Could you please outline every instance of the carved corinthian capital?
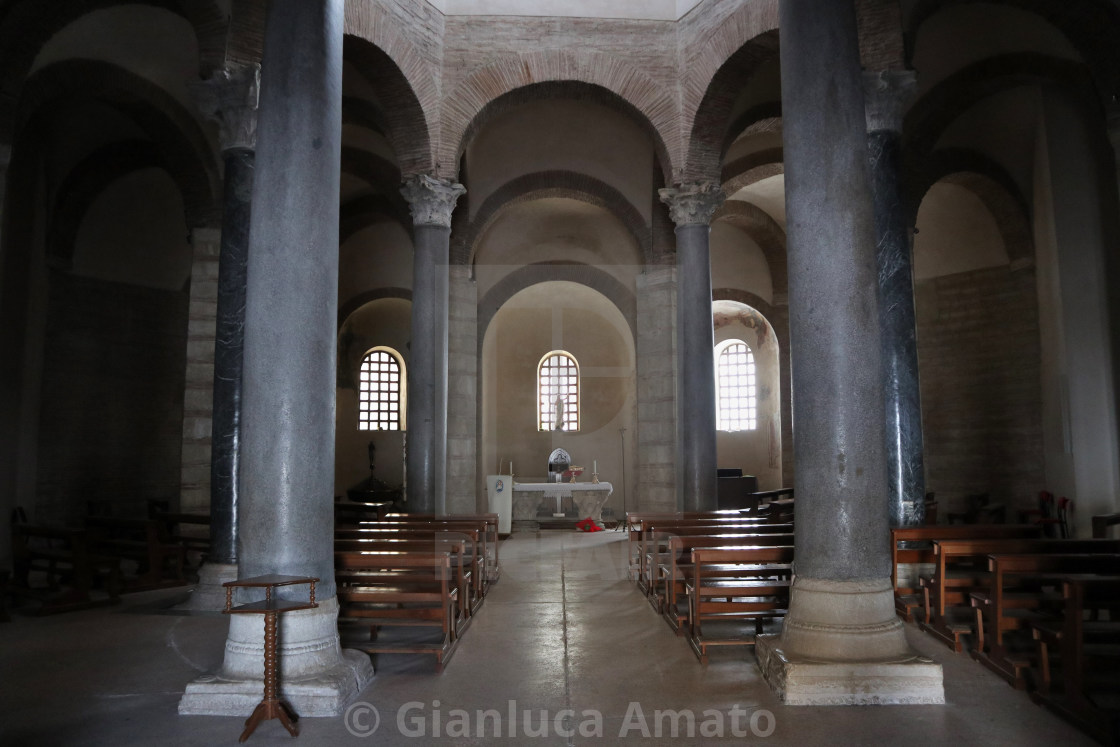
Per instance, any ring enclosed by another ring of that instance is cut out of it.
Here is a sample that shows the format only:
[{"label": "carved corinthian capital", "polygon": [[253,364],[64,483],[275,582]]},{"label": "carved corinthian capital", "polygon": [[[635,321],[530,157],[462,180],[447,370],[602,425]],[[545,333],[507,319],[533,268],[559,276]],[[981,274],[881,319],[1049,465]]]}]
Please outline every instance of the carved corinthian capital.
[{"label": "carved corinthian capital", "polygon": [[450,228],[451,218],[457,199],[467,191],[463,185],[423,174],[411,176],[405,179],[401,188],[401,193],[409,203],[414,225],[436,225]]},{"label": "carved corinthian capital", "polygon": [[208,118],[218,123],[220,145],[223,151],[238,149],[255,150],[260,78],[260,66],[256,64],[246,65],[229,65],[215,72],[208,80],[192,83],[190,89],[201,112]]},{"label": "carved corinthian capital", "polygon": [[867,132],[887,130],[897,132],[901,132],[903,115],[914,96],[917,84],[916,73],[910,70],[888,70],[863,72]]},{"label": "carved corinthian capital", "polygon": [[719,185],[711,182],[679,184],[675,187],[659,189],[660,200],[669,206],[671,219],[678,228],[687,225],[708,225],[714,213],[725,201],[725,197]]}]

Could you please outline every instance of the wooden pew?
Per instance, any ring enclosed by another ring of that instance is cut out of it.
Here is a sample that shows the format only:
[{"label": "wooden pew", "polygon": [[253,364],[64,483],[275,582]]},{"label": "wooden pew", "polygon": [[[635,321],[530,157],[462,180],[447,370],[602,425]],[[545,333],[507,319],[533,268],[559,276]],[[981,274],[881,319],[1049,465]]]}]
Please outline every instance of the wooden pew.
[{"label": "wooden pew", "polygon": [[375,502],[360,502],[344,500],[335,500],[334,505],[334,512],[336,523],[350,523],[365,520],[377,520],[383,518],[393,510],[395,506],[393,501]]},{"label": "wooden pew", "polygon": [[[664,521],[693,519],[700,520],[714,519],[721,520],[737,520],[742,518],[746,515],[739,509],[695,512],[627,512],[624,522],[627,533],[628,547],[628,569],[634,580],[638,580],[638,573],[642,530],[645,522],[657,520]],[[751,517],[751,521],[762,521],[757,517]]]},{"label": "wooden pew", "polygon": [[[431,554],[435,552],[445,552],[449,554],[460,606],[460,618],[458,622],[458,633],[464,632],[473,614],[472,605],[468,602],[481,594],[476,566],[466,539],[450,539],[432,538],[414,539],[403,537],[390,538],[336,539],[334,544],[335,552],[394,553],[410,553]],[[342,570],[336,570],[336,582],[348,583],[350,574]]]},{"label": "wooden pew", "polygon": [[1112,513],[1114,514],[1094,515],[1091,520],[1092,522],[1092,536],[1095,538],[1107,538],[1109,527],[1117,525],[1120,525],[1120,513]]},{"label": "wooden pew", "polygon": [[450,514],[445,515],[425,514],[387,513],[383,520],[389,522],[404,521],[482,521],[486,526],[486,545],[490,554],[487,565],[487,582],[492,583],[499,580],[501,571],[499,552],[500,543],[499,530],[499,517],[498,513]]},{"label": "wooden pew", "polygon": [[172,541],[159,520],[105,516],[90,516],[85,518],[86,527],[90,530],[91,550],[99,554],[137,562],[138,574],[134,579],[126,580],[125,591],[139,591],[187,584],[183,571],[185,560],[185,549],[181,544]]},{"label": "wooden pew", "polygon": [[[1063,613],[1061,619],[1053,622],[1036,620],[1032,625],[1040,663],[1037,689],[1031,697],[1074,723],[1102,743],[1108,745],[1120,745],[1120,712],[1115,705],[1120,689],[1120,614],[1120,576],[1069,577],[1062,583]],[[1055,652],[1060,655],[1060,675],[1055,677]]]},{"label": "wooden pew", "polygon": [[500,578],[500,566],[497,514],[483,514],[467,516],[443,516],[431,518],[421,518],[416,515],[405,514],[391,515],[376,521],[362,521],[355,524],[348,524],[341,528],[376,526],[411,528],[435,527],[450,531],[465,529],[475,530],[479,532],[478,544],[485,560],[483,583],[486,587]]},{"label": "wooden pew", "polygon": [[[791,533],[773,534],[743,534],[687,536],[673,536],[669,538],[667,561],[661,564],[660,576],[660,609],[669,626],[679,635],[684,635],[687,629],[688,611],[685,589],[686,583],[692,572],[692,550],[698,548],[735,548],[747,546],[793,546],[795,536]],[[715,567],[706,570],[714,576],[726,575],[733,577],[742,575],[743,567],[737,564],[727,568]],[[681,606],[682,600],[686,601],[682,611]]]},{"label": "wooden pew", "polygon": [[[899,565],[932,564],[936,562],[931,541],[940,539],[995,538],[1040,538],[1043,530],[1037,525],[928,525],[913,527],[891,528],[891,578],[896,611],[904,621],[911,622],[918,618],[926,620],[926,613],[923,590],[917,585],[900,585]],[[909,576],[915,580],[918,574],[914,573]]]},{"label": "wooden pew", "polygon": [[[42,603],[37,614],[49,614],[87,608],[98,604],[118,604],[122,581],[119,558],[91,552],[89,532],[84,529],[55,528],[16,523],[12,528],[13,573],[10,593],[35,598]],[[47,581],[46,588],[31,587],[30,574],[37,571],[45,572]],[[106,600],[96,600],[90,595],[99,580],[109,596]]]},{"label": "wooden pew", "polygon": [[211,519],[209,514],[192,513],[156,512],[150,517],[163,523],[165,532],[171,541],[182,545],[187,553],[196,552],[203,559],[210,554],[210,531]]},{"label": "wooden pew", "polygon": [[774,524],[750,521],[682,523],[673,521],[663,522],[652,521],[646,524],[643,529],[643,533],[638,585],[647,595],[651,604],[660,611],[658,594],[659,568],[666,552],[669,538],[673,536],[693,536],[738,533],[777,534],[792,533],[793,527],[789,524]]},{"label": "wooden pew", "polygon": [[468,598],[460,599],[461,604],[470,608],[467,614],[473,615],[484,601],[487,588],[484,580],[485,574],[485,557],[482,543],[483,533],[477,529],[459,529],[451,532],[445,528],[426,526],[422,527],[382,526],[364,524],[359,527],[335,528],[335,543],[359,540],[404,540],[426,543],[431,551],[439,550],[437,545],[440,541],[460,539],[467,543],[467,557],[470,561],[471,585],[471,592]]},{"label": "wooden pew", "polygon": [[933,574],[921,579],[925,596],[927,617],[921,624],[922,628],[936,637],[958,653],[963,649],[962,636],[974,634],[973,626],[975,615],[972,606],[972,593],[987,592],[991,584],[987,556],[993,554],[1016,554],[1036,552],[1066,552],[1070,553],[1093,552],[1094,544],[1102,540],[1049,540],[1041,539],[971,538],[967,539],[943,539],[934,541],[935,564]]},{"label": "wooden pew", "polygon": [[[436,656],[436,672],[441,672],[459,644],[458,623],[460,617],[458,591],[454,585],[449,552],[418,553],[390,552],[381,553],[335,553],[336,574],[351,582],[338,584],[339,618],[341,624],[353,622],[370,627],[369,641],[347,641],[346,646],[372,653],[416,653]],[[379,633],[382,627],[437,627],[442,635],[439,641],[384,641]]]},{"label": "wooden pew", "polygon": [[[1026,673],[1032,662],[1033,645],[1029,631],[1030,621],[1053,617],[1055,604],[1061,601],[1061,579],[1071,574],[1098,573],[1120,574],[1120,540],[1025,540],[1020,542],[1041,545],[1024,549],[1028,554],[997,554],[987,557],[991,580],[988,590],[972,592],[971,599],[976,615],[977,641],[970,653],[976,659],[1008,681],[1015,689],[1027,689]],[[1095,554],[1068,554],[1066,550],[1087,551]],[[1076,543],[1076,548],[1069,547],[1070,542]]]},{"label": "wooden pew", "polygon": [[[707,664],[709,646],[754,645],[756,635],[761,632],[765,620],[784,616],[788,608],[790,578],[795,549],[791,546],[774,547],[714,548],[697,548],[692,551],[692,574],[686,590],[689,603],[689,626],[691,647],[701,663]],[[752,633],[716,637],[704,631],[704,622],[753,622]],[[743,572],[738,576],[727,576],[728,569],[736,565],[742,566]]]}]

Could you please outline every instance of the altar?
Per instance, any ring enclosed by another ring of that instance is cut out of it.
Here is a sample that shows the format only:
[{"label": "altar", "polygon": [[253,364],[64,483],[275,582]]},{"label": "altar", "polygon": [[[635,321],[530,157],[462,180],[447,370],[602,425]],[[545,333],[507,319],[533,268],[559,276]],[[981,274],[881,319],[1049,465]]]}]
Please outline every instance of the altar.
[{"label": "altar", "polygon": [[571,497],[578,511],[578,519],[590,518],[597,523],[601,522],[602,509],[614,489],[610,482],[588,483],[555,482],[547,483],[515,483],[513,484],[512,505],[512,531],[531,531],[539,528],[538,512],[543,508],[554,506],[559,513],[562,499]]}]

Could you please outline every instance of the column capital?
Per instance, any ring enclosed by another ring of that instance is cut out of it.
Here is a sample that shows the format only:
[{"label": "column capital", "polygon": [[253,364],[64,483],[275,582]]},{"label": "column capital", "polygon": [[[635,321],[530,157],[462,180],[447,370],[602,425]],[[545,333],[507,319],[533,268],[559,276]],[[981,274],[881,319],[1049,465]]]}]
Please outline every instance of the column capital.
[{"label": "column capital", "polygon": [[261,67],[255,63],[246,65],[232,64],[215,71],[208,80],[192,82],[189,87],[199,109],[206,117],[219,124],[219,141],[223,152],[238,149],[255,150]]},{"label": "column capital", "polygon": [[403,182],[401,192],[405,199],[409,203],[414,225],[434,225],[451,228],[451,216],[457,200],[466,190],[463,185],[424,174],[408,176]]},{"label": "column capital", "polygon": [[900,132],[902,128],[903,113],[914,97],[917,86],[917,73],[911,70],[863,71],[863,78],[867,131],[872,132],[884,130]]},{"label": "column capital", "polygon": [[669,206],[671,219],[678,228],[688,225],[708,225],[714,213],[724,202],[726,198],[718,184],[711,182],[692,182],[657,190],[661,201]]}]

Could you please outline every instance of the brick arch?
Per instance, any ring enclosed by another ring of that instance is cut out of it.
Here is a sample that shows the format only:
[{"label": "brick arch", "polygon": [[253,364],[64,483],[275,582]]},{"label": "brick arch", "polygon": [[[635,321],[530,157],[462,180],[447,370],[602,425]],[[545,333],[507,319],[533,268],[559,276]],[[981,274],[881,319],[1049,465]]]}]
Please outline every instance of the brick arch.
[{"label": "brick arch", "polygon": [[728,127],[721,148],[721,158],[725,157],[727,152],[738,137],[746,135],[769,132],[781,132],[782,105],[780,101],[773,101],[756,105],[741,113]]},{"label": "brick arch", "polygon": [[784,156],[782,148],[774,148],[755,152],[724,165],[720,175],[722,189],[726,195],[732,196],[741,189],[764,179],[784,173]]},{"label": "brick arch", "polygon": [[44,3],[40,0],[17,0],[7,4],[0,25],[0,138],[7,141],[12,133],[17,115],[16,106],[34,60],[45,43],[62,29],[92,12],[127,4],[161,8],[185,18],[194,28],[199,51],[199,74],[203,77],[224,64],[228,26],[225,14],[215,0],[131,0],[127,3],[117,0],[69,0],[65,2]]},{"label": "brick arch", "polygon": [[979,3],[1004,6],[1032,13],[1059,30],[1081,54],[1089,67],[1096,82],[1102,104],[1108,104],[1111,97],[1120,94],[1120,56],[1116,52],[1116,39],[1120,29],[1120,6],[1115,1],[1087,0],[1065,0],[1058,2],[1051,0],[916,0],[909,14],[904,34],[907,58],[911,60],[922,25],[937,13],[956,6]]},{"label": "brick arch", "polygon": [[111,183],[133,172],[151,168],[163,169],[163,162],[153,142],[142,140],[122,140],[105,146],[91,154],[68,173],[56,192],[58,196],[48,228],[47,253],[52,265],[70,268],[77,237],[83,218],[94,201]]},{"label": "brick arch", "polygon": [[[357,35],[349,34],[344,37],[343,55],[362,76],[375,92],[378,104],[370,104],[376,111],[385,136],[394,150],[402,172],[406,175],[430,173],[432,165],[430,131],[424,108],[411,81],[391,54],[370,41]],[[404,53],[405,64],[417,64]],[[355,109],[353,101],[349,109]]]},{"label": "brick arch", "polygon": [[339,245],[340,247],[355,234],[385,218],[397,222],[411,237],[413,233],[413,223],[408,209],[380,194],[365,194],[346,201],[340,207]]},{"label": "brick arch", "polygon": [[1069,97],[1079,109],[1092,99],[1093,85],[1087,67],[1082,64],[1031,53],[1019,53],[989,58],[965,67],[941,81],[912,105],[905,115],[903,126],[904,149],[920,159],[932,152],[939,137],[965,111],[988,96],[1019,86],[1040,86]]},{"label": "brick arch", "polygon": [[60,116],[58,109],[83,100],[96,101],[113,107],[143,130],[155,145],[163,168],[169,173],[181,192],[188,227],[218,224],[221,212],[221,184],[215,155],[196,119],[160,87],[115,65],[93,60],[66,60],[42,68],[29,78],[24,88],[15,133],[17,141],[35,141],[53,116]]},{"label": "brick arch", "polygon": [[935,183],[944,182],[964,187],[974,194],[990,212],[1000,231],[1012,268],[1033,265],[1035,257],[1031,211],[1026,200],[1007,171],[995,161],[977,152],[964,149],[943,149],[929,156],[929,164],[913,182],[910,191],[915,196],[907,208],[912,226],[915,221],[920,203]]},{"label": "brick arch", "polygon": [[788,277],[786,239],[785,231],[764,211],[751,203],[738,200],[729,200],[713,214],[713,222],[722,221],[741,229],[757,243],[766,258],[771,273],[772,293],[777,305],[780,299],[788,299]]},{"label": "brick arch", "polygon": [[[345,3],[344,33],[355,40],[361,40],[389,60],[395,69],[386,81],[388,98],[384,98],[386,113],[398,122],[399,128],[395,138],[391,136],[404,176],[424,173],[433,173],[435,169],[435,135],[438,131],[437,119],[440,105],[439,64],[425,58],[411,41],[401,31],[400,22],[382,8],[381,3],[370,0],[351,0]],[[388,111],[401,106],[401,111]]]},{"label": "brick arch", "polygon": [[596,178],[577,172],[555,170],[522,175],[504,184],[486,199],[477,212],[474,219],[458,234],[453,234],[453,244],[451,250],[451,264],[467,265],[473,263],[478,240],[506,208],[516,204],[544,198],[561,197],[585,202],[605,209],[617,218],[629,231],[637,243],[642,254],[643,263],[652,263],[652,230],[634,206],[615,188]]},{"label": "brick arch", "polygon": [[714,288],[713,293],[713,302],[723,300],[736,302],[750,307],[760,313],[773,330],[778,343],[779,375],[781,389],[779,407],[781,424],[782,452],[782,475],[783,487],[794,487],[794,452],[792,408],[792,388],[788,306],[772,306],[755,294],[737,289],[725,288]]},{"label": "brick arch", "polygon": [[534,285],[551,281],[568,281],[583,285],[599,292],[613,303],[626,320],[633,339],[637,340],[637,308],[635,295],[613,276],[592,266],[573,262],[543,262],[521,267],[503,278],[479,300],[477,316],[478,332],[478,352],[480,356],[485,333],[498,310],[517,293]]},{"label": "brick arch", "polygon": [[586,94],[597,89],[611,94],[605,98],[600,94],[598,100],[622,111],[640,124],[650,135],[667,182],[678,157],[674,135],[677,131],[677,102],[672,90],[654,81],[641,70],[614,56],[596,52],[561,49],[544,49],[530,53],[501,55],[489,64],[472,72],[449,95],[443,105],[441,133],[436,167],[440,176],[455,178],[460,159],[472,135],[494,114],[502,110],[504,102],[519,103],[526,90],[545,85],[544,92],[551,97],[576,95],[586,99]]},{"label": "brick arch", "polygon": [[390,287],[384,287],[366,291],[354,296],[339,306],[337,318],[337,329],[340,330],[350,316],[367,304],[381,299],[392,298],[407,300],[411,302],[412,298],[412,291],[406,288]]}]

